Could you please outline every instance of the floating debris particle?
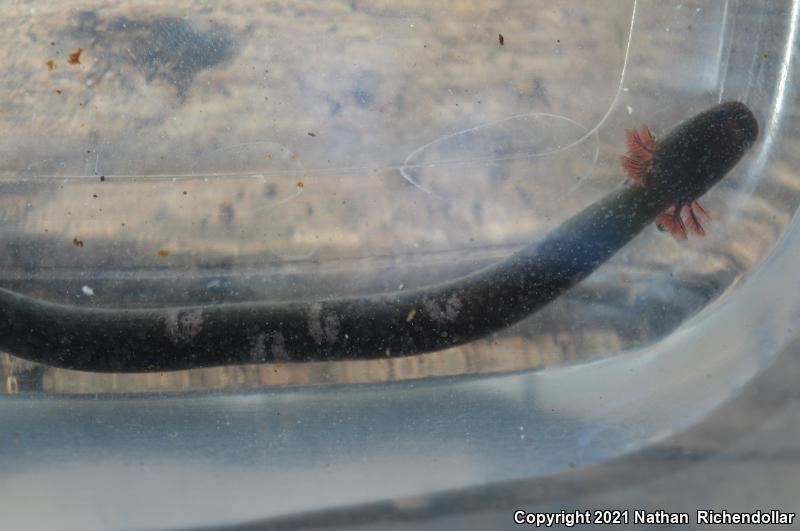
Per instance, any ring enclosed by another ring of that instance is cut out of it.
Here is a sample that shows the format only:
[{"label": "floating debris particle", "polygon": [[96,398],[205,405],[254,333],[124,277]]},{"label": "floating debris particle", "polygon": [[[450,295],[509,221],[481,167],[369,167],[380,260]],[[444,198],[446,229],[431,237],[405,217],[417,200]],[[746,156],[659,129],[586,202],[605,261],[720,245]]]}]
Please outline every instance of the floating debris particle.
[{"label": "floating debris particle", "polygon": [[504,38],[503,34],[499,33],[501,34],[498,34],[498,38],[500,46],[504,46],[505,39]]},{"label": "floating debris particle", "polygon": [[410,322],[415,318],[416,314],[416,310],[417,309],[413,308],[408,312],[406,319],[406,322]]},{"label": "floating debris particle", "polygon": [[72,242],[75,246],[83,248],[84,246],[84,241],[78,238],[79,237],[74,237]]},{"label": "floating debris particle", "polygon": [[94,294],[94,290],[90,287],[86,285],[85,285],[81,287],[83,293],[88,296],[93,296]]},{"label": "floating debris particle", "polygon": [[72,65],[75,65],[80,64],[80,58],[82,51],[83,53],[83,48],[79,47],[78,47],[75,52],[70,53],[68,56],[68,63]]}]

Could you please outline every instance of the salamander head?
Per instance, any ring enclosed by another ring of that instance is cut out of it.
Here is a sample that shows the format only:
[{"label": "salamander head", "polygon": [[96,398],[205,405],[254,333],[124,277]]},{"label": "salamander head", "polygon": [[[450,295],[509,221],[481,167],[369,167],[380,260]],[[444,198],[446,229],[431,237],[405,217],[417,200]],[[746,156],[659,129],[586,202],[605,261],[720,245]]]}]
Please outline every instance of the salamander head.
[{"label": "salamander head", "polygon": [[745,104],[738,102],[726,102],[712,108],[698,117],[708,116],[707,126],[712,130],[708,134],[716,134],[719,142],[730,147],[730,152],[737,155],[734,163],[753,145],[760,131],[755,117],[752,112]]},{"label": "salamander head", "polygon": [[754,115],[746,105],[738,102],[726,102],[697,115],[676,127],[660,142],[654,156],[652,184],[675,199],[676,203],[687,204],[701,196],[724,176],[741,158],[754,143],[758,135],[758,125]]}]

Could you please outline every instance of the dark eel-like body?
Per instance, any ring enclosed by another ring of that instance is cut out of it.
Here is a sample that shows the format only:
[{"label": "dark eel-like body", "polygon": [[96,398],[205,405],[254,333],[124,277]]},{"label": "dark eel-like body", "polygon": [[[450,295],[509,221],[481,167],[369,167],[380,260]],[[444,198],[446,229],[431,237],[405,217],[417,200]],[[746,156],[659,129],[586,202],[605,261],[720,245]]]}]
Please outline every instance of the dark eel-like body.
[{"label": "dark eel-like body", "polygon": [[258,362],[293,362],[365,359],[413,355],[466,343],[504,328],[539,310],[589,275],[625,245],[678,198],[696,199],[705,193],[735,165],[759,135],[756,118],[743,103],[723,103],[684,122],[657,143],[646,184],[621,187],[583,210],[542,238],[500,262],[463,277],[437,285],[413,290],[311,302],[251,302],[151,309],[102,309],[55,304],[0,288],[0,347],[13,355],[57,367],[98,372],[151,372]]}]

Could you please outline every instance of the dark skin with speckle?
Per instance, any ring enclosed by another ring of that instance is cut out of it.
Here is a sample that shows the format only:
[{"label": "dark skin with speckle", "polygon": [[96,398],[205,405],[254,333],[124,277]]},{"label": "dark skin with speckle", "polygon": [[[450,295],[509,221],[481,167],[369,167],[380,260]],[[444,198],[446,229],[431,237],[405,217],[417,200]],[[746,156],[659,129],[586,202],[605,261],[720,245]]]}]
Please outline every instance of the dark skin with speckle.
[{"label": "dark skin with speckle", "polygon": [[293,362],[367,359],[414,355],[467,343],[502,329],[534,313],[583,280],[616,253],[672,204],[692,202],[704,194],[733,168],[758,137],[758,123],[745,104],[731,102],[717,106],[682,123],[657,143],[647,184],[619,189],[584,209],[544,237],[498,263],[461,278],[425,288],[367,296],[304,302],[250,302],[176,308],[140,309],[96,309],[54,304],[0,288],[0,347],[14,355],[53,366],[94,372],[154,372],[258,362]]}]

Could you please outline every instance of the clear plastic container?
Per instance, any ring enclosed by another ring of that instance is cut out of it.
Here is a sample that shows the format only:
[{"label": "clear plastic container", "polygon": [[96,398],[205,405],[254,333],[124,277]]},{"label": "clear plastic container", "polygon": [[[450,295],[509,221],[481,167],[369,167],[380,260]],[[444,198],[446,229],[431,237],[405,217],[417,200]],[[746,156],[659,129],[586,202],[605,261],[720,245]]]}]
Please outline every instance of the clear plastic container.
[{"label": "clear plastic container", "polygon": [[746,159],[703,200],[715,220],[707,237],[680,242],[649,228],[587,280],[530,318],[485,340],[416,357],[331,363],[249,365],[151,374],[99,374],[51,368],[0,353],[0,511],[9,527],[45,529],[155,529],[227,524],[479,486],[585,468],[626,455],[700,422],[770,364],[796,333],[800,297],[788,287],[800,265],[796,217],[800,188],[794,171],[797,97],[792,86],[797,8],[770,2],[480,2],[449,4],[381,1],[253,3],[232,0],[223,8],[191,3],[109,2],[69,9],[58,3],[10,3],[0,19],[4,57],[0,117],[1,287],[53,301],[100,307],[149,307],[230,301],[310,299],[408,289],[454,278],[503,258],[625,181],[616,157],[625,150],[623,129],[647,122],[656,135],[719,101],[743,100],[759,118],[761,137]]}]

